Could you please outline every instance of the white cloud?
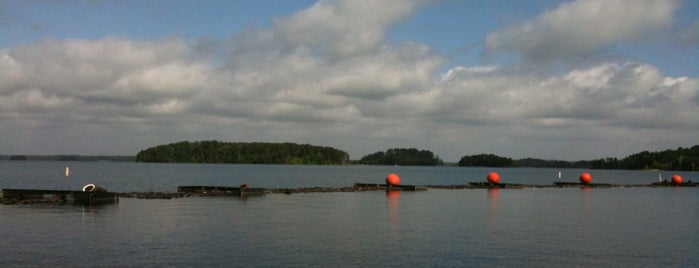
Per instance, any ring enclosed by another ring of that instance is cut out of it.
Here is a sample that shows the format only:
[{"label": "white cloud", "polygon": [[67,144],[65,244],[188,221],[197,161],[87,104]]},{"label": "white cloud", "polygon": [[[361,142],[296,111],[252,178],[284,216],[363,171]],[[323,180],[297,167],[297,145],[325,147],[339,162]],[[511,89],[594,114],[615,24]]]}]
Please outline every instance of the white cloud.
[{"label": "white cloud", "polygon": [[424,1],[361,0],[355,1],[343,1],[321,0],[309,8],[298,12],[289,18],[279,19],[275,21],[276,32],[284,42],[293,47],[300,46],[308,46],[321,53],[329,53],[334,56],[348,56],[373,50],[382,46],[385,31],[392,25],[403,20],[414,12]]},{"label": "white cloud", "polygon": [[[696,77],[667,77],[654,66],[642,63],[609,61],[551,74],[518,66],[461,66],[437,73],[446,61],[422,43],[387,43],[383,36],[390,27],[411,15],[421,3],[368,1],[322,1],[308,9],[278,20],[270,28],[245,30],[226,41],[190,42],[175,38],[147,41],[138,41],[109,37],[94,41],[47,39],[0,50],[0,153],[112,153],[135,154],[138,150],[158,144],[182,140],[217,139],[235,141],[288,141],[333,146],[350,152],[352,158],[394,147],[417,147],[434,151],[447,161],[453,161],[466,154],[495,153],[512,157],[545,157],[569,159],[583,159],[639,152],[634,146],[645,143],[664,149],[695,142],[699,116],[697,98],[699,83]],[[573,10],[588,10],[592,4],[606,5],[619,4],[588,1],[566,4],[529,23],[531,33],[545,40],[580,38],[572,33],[543,34],[544,25],[572,26],[563,14],[588,23],[588,16],[573,14]],[[581,53],[624,39],[634,38],[644,31],[627,23],[611,33],[598,36],[583,32],[593,42],[566,49],[573,53]],[[527,50],[529,39],[516,39],[507,48],[536,59],[541,47]],[[498,43],[507,35],[523,30],[513,29],[495,33]],[[642,24],[655,27],[663,25],[665,10],[656,22]],[[614,23],[614,19],[639,22],[628,17],[604,19],[606,23]],[[635,15],[645,15],[649,10],[640,6]],[[541,57],[558,57],[561,51]]]},{"label": "white cloud", "polygon": [[512,26],[499,31],[489,33],[486,38],[487,49],[492,52],[514,52],[526,59],[537,62],[545,62],[553,60],[568,59],[587,56],[620,42],[636,40],[671,25],[674,13],[680,4],[678,0],[642,0],[636,1],[614,0],[578,0],[562,4],[555,9],[547,11],[536,18],[520,25]]},{"label": "white cloud", "polygon": [[604,63],[597,66],[575,70],[556,76],[545,76],[532,72],[512,73],[505,69],[491,68],[456,68],[448,71],[434,90],[432,112],[441,120],[466,124],[516,125],[521,124],[546,127],[555,126],[601,125],[632,129],[665,127],[674,128],[699,128],[699,122],[690,118],[699,117],[698,104],[692,100],[699,89],[697,79],[684,77],[679,78],[663,77],[658,69],[650,65],[635,63],[627,63],[621,66],[614,63]]}]

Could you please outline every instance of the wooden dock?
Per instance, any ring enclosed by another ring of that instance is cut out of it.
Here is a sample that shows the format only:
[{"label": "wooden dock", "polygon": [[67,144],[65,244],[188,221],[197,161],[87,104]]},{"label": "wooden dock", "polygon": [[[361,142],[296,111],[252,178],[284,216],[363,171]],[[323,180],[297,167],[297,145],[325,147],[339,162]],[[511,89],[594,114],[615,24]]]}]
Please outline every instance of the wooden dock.
[{"label": "wooden dock", "polygon": [[589,183],[569,182],[554,182],[554,186],[557,187],[561,188],[570,187],[583,187],[602,188],[609,188],[614,186],[615,185],[604,183]]},{"label": "wooden dock", "polygon": [[178,186],[178,192],[187,193],[195,193],[205,195],[209,195],[213,196],[220,195],[243,196],[255,196],[262,195],[266,194],[267,190],[263,188],[252,188],[242,185],[239,187],[215,186]]},{"label": "wooden dock", "polygon": [[696,187],[697,185],[697,183],[695,183],[690,180],[690,181],[679,183],[681,184],[676,184],[670,181],[666,181],[653,183],[649,186],[654,187]]},{"label": "wooden dock", "polygon": [[81,191],[59,190],[25,189],[2,189],[2,200],[3,204],[9,204],[20,203],[24,204],[43,203],[87,205],[109,204],[119,202],[119,194],[105,191],[95,191],[89,192]]},{"label": "wooden dock", "polygon": [[497,188],[498,189],[521,189],[525,188],[525,185],[520,184],[504,183],[496,183],[498,184],[487,182],[471,182],[468,184],[474,188],[478,188],[493,189]]},{"label": "wooden dock", "polygon": [[362,183],[355,183],[353,187],[363,189],[368,189],[383,190],[381,189],[389,190],[412,191],[422,191],[427,190],[427,187],[418,186],[412,185],[392,185],[382,184]]}]

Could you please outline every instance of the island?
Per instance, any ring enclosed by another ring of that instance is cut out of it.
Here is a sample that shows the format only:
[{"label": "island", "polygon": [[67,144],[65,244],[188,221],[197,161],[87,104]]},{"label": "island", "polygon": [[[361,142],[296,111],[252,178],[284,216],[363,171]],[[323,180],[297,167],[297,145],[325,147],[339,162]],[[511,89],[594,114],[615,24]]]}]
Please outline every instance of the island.
[{"label": "island", "polygon": [[330,147],[291,143],[239,142],[224,142],[212,140],[213,141],[197,141],[193,142],[185,141],[152,147],[141,151],[136,156],[136,161],[141,162],[186,163],[224,163],[247,164],[295,164],[318,165],[335,165],[349,163],[349,154],[344,151]]}]

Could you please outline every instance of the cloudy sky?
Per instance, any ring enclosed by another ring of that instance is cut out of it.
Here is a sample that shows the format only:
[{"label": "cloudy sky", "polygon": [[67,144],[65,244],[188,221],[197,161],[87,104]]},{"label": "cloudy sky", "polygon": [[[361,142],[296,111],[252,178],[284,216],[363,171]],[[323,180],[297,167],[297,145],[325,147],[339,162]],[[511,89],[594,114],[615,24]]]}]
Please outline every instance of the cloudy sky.
[{"label": "cloudy sky", "polygon": [[515,158],[533,157],[546,159],[585,160],[606,157],[622,157],[645,150],[654,151],[699,145],[699,1],[661,0],[414,1],[376,0],[329,1],[86,1],[0,1],[0,154],[54,154],[133,155],[150,146],[186,140],[291,142],[330,146],[349,152],[352,159],[391,148],[415,148],[432,151],[446,161],[457,161],[464,155],[490,153]]}]

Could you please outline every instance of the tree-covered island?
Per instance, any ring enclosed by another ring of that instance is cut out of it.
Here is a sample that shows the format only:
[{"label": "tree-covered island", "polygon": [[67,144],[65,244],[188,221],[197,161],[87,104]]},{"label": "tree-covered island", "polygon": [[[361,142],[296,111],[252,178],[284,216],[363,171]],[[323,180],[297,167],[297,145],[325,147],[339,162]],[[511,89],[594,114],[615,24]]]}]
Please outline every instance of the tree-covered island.
[{"label": "tree-covered island", "polygon": [[400,165],[423,166],[435,166],[443,164],[442,160],[431,151],[424,150],[420,150],[413,148],[396,148],[392,149],[388,149],[386,152],[380,151],[372,154],[366,155],[356,162],[360,164],[375,165]]},{"label": "tree-covered island", "polygon": [[317,146],[306,144],[285,143],[241,142],[199,141],[194,142],[184,141],[149,148],[141,151],[136,155],[136,161],[145,162],[190,163],[229,163],[252,164],[294,164],[325,165],[346,164],[349,159],[348,153],[334,148]]},{"label": "tree-covered island", "polygon": [[[440,158],[430,151],[408,148],[395,148],[366,155],[359,160],[349,160],[349,155],[344,151],[329,147],[290,143],[236,142],[206,141],[189,142],[186,141],[157,146],[140,151],[136,156],[94,156],[72,155],[0,155],[0,160],[74,161],[128,161],[184,163],[230,163],[253,164],[297,164],[320,165],[355,164],[374,165],[410,165],[433,166],[444,164]],[[666,170],[699,171],[699,144],[689,148],[678,147],[677,149],[653,152],[645,151],[619,159],[610,157],[591,160],[570,161],[558,160],[548,160],[533,158],[514,159],[491,154],[464,155],[456,164],[465,167],[523,167],[546,168],[576,168],[587,169]]]},{"label": "tree-covered island", "polygon": [[553,168],[575,168],[598,169],[617,169],[636,170],[649,169],[672,170],[695,171],[699,170],[699,144],[689,148],[684,148],[680,147],[675,150],[668,150],[656,152],[643,151],[639,153],[633,154],[621,159],[615,158],[610,158],[576,161],[572,162],[559,160],[546,160],[531,158],[515,159],[489,154],[468,155],[461,158],[457,165],[462,166],[501,167],[530,167]]}]

